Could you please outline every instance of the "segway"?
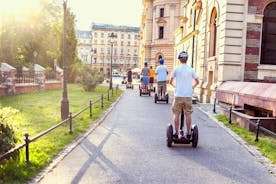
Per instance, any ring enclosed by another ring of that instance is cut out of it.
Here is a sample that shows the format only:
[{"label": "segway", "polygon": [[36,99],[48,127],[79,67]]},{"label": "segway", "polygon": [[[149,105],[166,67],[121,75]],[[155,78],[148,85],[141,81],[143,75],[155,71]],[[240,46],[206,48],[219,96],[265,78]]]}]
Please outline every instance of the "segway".
[{"label": "segway", "polygon": [[152,87],[151,86],[150,91],[155,92],[156,91],[156,87]]},{"label": "segway", "polygon": [[139,86],[139,92],[140,96],[145,95],[151,96],[151,91],[148,89],[144,91],[142,89],[140,85]]},{"label": "segway", "polygon": [[155,103],[160,102],[164,102],[168,103],[169,99],[169,97],[168,92],[164,97],[165,98],[161,98],[163,97],[163,86],[161,88],[161,94],[159,97],[157,93],[155,93],[154,101]]},{"label": "segway", "polygon": [[196,148],[198,143],[198,126],[195,124],[192,125],[191,132],[191,138],[189,140],[186,138],[185,138],[183,129],[184,125],[184,113],[182,110],[181,116],[180,131],[178,136],[176,138],[173,134],[173,128],[172,124],[169,124],[167,128],[167,145],[168,147],[172,147],[172,143],[177,144],[188,144],[192,143],[192,147]]},{"label": "segway", "polygon": [[129,83],[126,83],[126,88],[129,88],[133,89],[133,85]]}]

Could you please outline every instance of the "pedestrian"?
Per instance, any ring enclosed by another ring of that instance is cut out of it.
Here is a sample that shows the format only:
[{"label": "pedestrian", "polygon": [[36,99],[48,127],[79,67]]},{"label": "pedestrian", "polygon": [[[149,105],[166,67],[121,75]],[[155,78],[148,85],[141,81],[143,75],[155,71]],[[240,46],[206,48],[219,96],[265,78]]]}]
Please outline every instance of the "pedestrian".
[{"label": "pedestrian", "polygon": [[150,78],[149,79],[150,89],[153,89],[153,85],[154,81],[155,71],[151,65],[149,71],[149,76]]},{"label": "pedestrian", "polygon": [[148,91],[149,79],[149,70],[147,62],[145,60],[144,65],[144,67],[141,72],[142,78],[142,92],[144,93]]},{"label": "pedestrian", "polygon": [[172,104],[173,117],[175,128],[175,132],[174,136],[178,136],[179,130],[178,132],[179,126],[179,117],[183,109],[184,115],[185,113],[187,131],[186,134],[186,139],[190,140],[191,136],[191,121],[192,123],[191,115],[193,111],[192,106],[192,97],[194,88],[198,85],[199,82],[198,77],[195,71],[190,67],[186,64],[188,57],[188,53],[185,51],[183,51],[179,53],[178,58],[181,64],[174,69],[171,75],[171,77],[169,83],[175,88],[173,106]]},{"label": "pedestrian", "polygon": [[[167,89],[167,81],[168,69],[166,65],[164,65],[164,60],[165,59],[161,58],[159,60],[160,65],[156,68],[155,74],[157,75],[157,84],[158,92],[158,96],[162,98],[160,99],[164,99],[165,97],[165,96]],[[161,88],[162,90],[162,96],[161,93]]]}]

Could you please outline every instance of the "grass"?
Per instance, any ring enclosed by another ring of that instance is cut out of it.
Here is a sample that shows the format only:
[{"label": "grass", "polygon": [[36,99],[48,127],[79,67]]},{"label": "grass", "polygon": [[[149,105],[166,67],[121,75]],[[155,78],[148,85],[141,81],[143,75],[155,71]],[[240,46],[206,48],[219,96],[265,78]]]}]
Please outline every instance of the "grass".
[{"label": "grass", "polygon": [[[0,183],[11,183],[18,184],[25,183],[38,174],[41,170],[43,168],[51,162],[52,158],[56,156],[64,147],[82,134],[117,98],[123,91],[118,90],[117,96],[114,89],[114,95],[110,95],[110,101],[107,101],[107,95],[108,87],[97,87],[95,92],[85,92],[80,85],[74,84],[68,84],[68,95],[70,107],[70,111],[74,115],[89,104],[89,100],[96,100],[101,97],[102,92],[105,96],[104,103],[104,107],[102,110],[100,102],[94,105],[93,106],[93,115],[92,120],[89,116],[89,108],[73,120],[73,134],[69,134],[69,128],[67,124],[61,126],[50,133],[38,139],[30,144],[30,163],[28,166],[25,162],[25,149],[20,149],[20,160],[12,160],[4,164],[0,165]],[[20,139],[19,144],[24,142],[24,133],[28,132],[31,138],[61,121],[60,108],[62,96],[61,90],[51,90],[53,91],[48,91],[10,96],[0,97],[0,108],[7,107],[11,107],[20,111],[15,117],[13,124],[17,135]]]},{"label": "grass", "polygon": [[229,120],[226,116],[222,115],[217,115],[216,118],[225,125],[236,133],[243,139],[251,145],[255,147],[265,156],[271,160],[272,164],[276,165],[276,140],[274,137],[267,135],[266,135],[260,131],[259,136],[258,142],[255,141],[256,135],[255,133],[251,132],[244,128],[243,128],[234,121],[232,121],[232,124],[229,124],[228,121]]}]

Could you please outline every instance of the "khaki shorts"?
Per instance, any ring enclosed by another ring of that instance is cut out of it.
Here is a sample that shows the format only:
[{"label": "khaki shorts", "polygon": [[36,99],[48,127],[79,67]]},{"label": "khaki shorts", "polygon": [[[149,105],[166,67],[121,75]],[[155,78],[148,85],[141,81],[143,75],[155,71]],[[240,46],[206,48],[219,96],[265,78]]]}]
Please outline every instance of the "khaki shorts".
[{"label": "khaki shorts", "polygon": [[157,81],[158,92],[161,92],[161,87],[162,89],[162,93],[166,92],[167,88],[167,81],[159,81],[158,83]]},{"label": "khaki shorts", "polygon": [[191,115],[193,111],[192,106],[192,98],[190,97],[175,97],[175,98],[172,105],[172,110],[174,114],[181,114],[182,108],[184,112],[184,114]]}]

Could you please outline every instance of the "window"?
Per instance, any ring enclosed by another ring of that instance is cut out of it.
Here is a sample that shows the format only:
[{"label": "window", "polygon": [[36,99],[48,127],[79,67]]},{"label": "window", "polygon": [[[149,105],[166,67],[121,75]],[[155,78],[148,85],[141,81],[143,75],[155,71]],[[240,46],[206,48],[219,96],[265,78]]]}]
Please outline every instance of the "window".
[{"label": "window", "polygon": [[128,35],[128,39],[131,39],[131,35],[129,33]]},{"label": "window", "polygon": [[121,35],[121,39],[124,39],[124,34],[122,33]]},{"label": "window", "polygon": [[160,8],[160,17],[164,17],[164,8]]},{"label": "window", "polygon": [[209,57],[215,56],[216,54],[216,46],[217,32],[217,28],[216,24],[217,12],[215,7],[212,11],[211,15],[210,24],[210,32],[209,49]]},{"label": "window", "polygon": [[138,34],[135,34],[135,40],[139,39],[138,38]]},{"label": "window", "polygon": [[131,45],[129,40],[128,42],[128,46],[130,46]]},{"label": "window", "polygon": [[124,53],[124,49],[122,47],[121,51],[121,55],[125,54]]},{"label": "window", "polygon": [[97,32],[95,32],[94,35],[95,38],[97,38]]},{"label": "window", "polygon": [[97,40],[94,40],[94,44],[97,45]]},{"label": "window", "polygon": [[269,4],[268,5],[264,11],[263,23],[262,36],[261,55],[261,59],[260,63],[263,64],[265,64],[276,65],[276,59],[275,61],[276,55],[276,26],[275,28],[276,20],[276,13],[275,15],[276,9],[276,2],[274,2]]},{"label": "window", "polygon": [[121,46],[124,46],[124,42],[122,40],[121,42]]},{"label": "window", "polygon": [[162,26],[160,27],[159,28],[159,39],[163,39],[164,35],[164,27]]},{"label": "window", "polygon": [[101,33],[101,38],[104,38],[104,33]]},{"label": "window", "polygon": [[104,45],[104,40],[101,40],[101,44]]}]

